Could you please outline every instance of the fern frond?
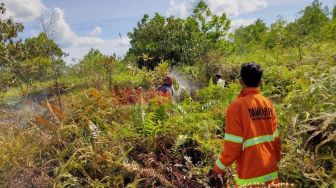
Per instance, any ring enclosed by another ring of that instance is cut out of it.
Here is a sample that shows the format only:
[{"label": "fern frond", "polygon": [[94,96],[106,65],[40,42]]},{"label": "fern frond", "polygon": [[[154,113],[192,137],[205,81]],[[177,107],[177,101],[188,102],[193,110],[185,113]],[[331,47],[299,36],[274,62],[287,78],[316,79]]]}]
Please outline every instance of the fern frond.
[{"label": "fern frond", "polygon": [[152,168],[144,168],[137,166],[139,165],[123,163],[121,166],[126,170],[130,172],[132,172],[138,174],[142,177],[147,178],[153,178],[159,180],[162,185],[165,186],[169,187],[173,187],[173,185],[166,179],[164,175],[160,173],[156,170]]}]

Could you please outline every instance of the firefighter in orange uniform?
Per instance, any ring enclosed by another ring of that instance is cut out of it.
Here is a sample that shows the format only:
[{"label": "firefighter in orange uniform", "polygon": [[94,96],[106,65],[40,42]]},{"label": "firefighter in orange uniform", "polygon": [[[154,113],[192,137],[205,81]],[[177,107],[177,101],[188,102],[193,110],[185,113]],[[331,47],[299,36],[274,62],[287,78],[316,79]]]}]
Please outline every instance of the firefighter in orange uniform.
[{"label": "firefighter in orange uniform", "polygon": [[259,64],[251,63],[246,63],[242,65],[240,73],[240,82],[242,86],[242,91],[234,102],[228,107],[226,115],[226,124],[224,140],[224,149],[220,154],[214,165],[214,170],[218,175],[223,174],[228,167],[234,162],[236,162],[236,168],[235,183],[237,187],[252,185],[269,185],[274,183],[278,183],[278,164],[281,158],[281,143],[278,135],[276,113],[271,101],[260,94],[259,86],[263,83],[261,79],[263,71]]}]

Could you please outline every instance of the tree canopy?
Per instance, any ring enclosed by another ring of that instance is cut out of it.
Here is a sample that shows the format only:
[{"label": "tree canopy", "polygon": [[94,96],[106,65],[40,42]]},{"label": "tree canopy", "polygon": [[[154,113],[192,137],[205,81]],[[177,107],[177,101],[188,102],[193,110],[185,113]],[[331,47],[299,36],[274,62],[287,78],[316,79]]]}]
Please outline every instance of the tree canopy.
[{"label": "tree canopy", "polygon": [[[57,44],[53,40],[49,39],[45,33],[40,33],[37,37],[27,38],[24,42],[18,38],[18,34],[24,30],[23,24],[14,22],[12,18],[6,19],[0,19],[0,74],[1,88],[2,92],[6,91],[9,87],[26,85],[27,87],[35,81],[46,81],[49,79],[56,79],[61,73],[61,71],[65,64],[62,58],[65,55]],[[0,13],[4,14],[6,10],[4,4],[0,4]]]},{"label": "tree canopy", "polygon": [[[7,19],[3,19],[2,20],[0,16],[0,92],[4,92],[10,87],[14,85],[16,80],[15,75],[11,74],[13,69],[11,68],[24,58],[24,49],[20,41],[16,40],[18,33],[22,32],[24,28],[22,24],[14,22],[12,18]],[[4,15],[6,11],[4,4],[0,4],[0,15]]]},{"label": "tree canopy", "polygon": [[138,23],[137,27],[131,32],[128,35],[131,40],[131,47],[128,53],[137,57],[137,62],[140,67],[144,66],[152,69],[159,63],[164,60],[168,60],[173,66],[182,62],[189,65],[193,64],[206,53],[217,48],[224,48],[223,42],[228,33],[230,26],[230,21],[224,12],[221,16],[213,14],[208,6],[202,1],[200,1],[193,11],[192,15],[184,19],[178,18],[171,16],[166,18],[158,13],[152,18],[145,14],[143,18]]}]

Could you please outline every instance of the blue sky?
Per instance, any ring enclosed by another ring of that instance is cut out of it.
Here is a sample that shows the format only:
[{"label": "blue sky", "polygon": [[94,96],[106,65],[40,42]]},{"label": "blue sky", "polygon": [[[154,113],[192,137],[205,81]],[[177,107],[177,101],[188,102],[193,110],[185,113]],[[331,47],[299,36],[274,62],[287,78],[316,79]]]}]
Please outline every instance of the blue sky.
[{"label": "blue sky", "polygon": [[75,32],[81,35],[86,35],[96,26],[100,26],[103,30],[101,37],[105,38],[118,37],[120,32],[124,37],[135,26],[137,22],[143,15],[145,13],[153,14],[155,12],[162,12],[164,13],[169,5],[169,1],[157,0],[98,0],[46,0],[45,3],[50,7],[60,7],[65,10],[65,17]]},{"label": "blue sky", "polygon": [[[91,48],[97,48],[107,54],[116,53],[123,56],[129,47],[129,40],[126,33],[130,32],[145,13],[152,15],[156,12],[166,16],[171,15],[182,17],[189,15],[197,0],[0,0],[6,4],[8,10],[7,14],[17,20],[24,23],[25,27],[25,31],[20,35],[23,38],[35,36],[41,31],[41,25],[35,20],[42,19],[46,19],[46,12],[53,12],[53,39],[71,56],[68,58],[75,58],[79,59]],[[298,15],[297,13],[312,2],[312,0],[205,0],[213,11],[218,14],[225,12],[229,15],[234,28],[243,25],[248,25],[258,18],[262,19],[268,24],[274,22],[280,14],[288,21],[293,21]],[[319,0],[325,5],[329,6],[331,10],[336,3],[336,0]]]}]

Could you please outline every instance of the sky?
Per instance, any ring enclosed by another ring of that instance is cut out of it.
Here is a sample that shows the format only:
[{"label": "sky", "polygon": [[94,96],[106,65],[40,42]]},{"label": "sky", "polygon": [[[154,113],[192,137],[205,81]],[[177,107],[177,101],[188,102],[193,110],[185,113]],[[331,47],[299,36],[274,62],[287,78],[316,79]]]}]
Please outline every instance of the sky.
[{"label": "sky", "polygon": [[[24,32],[19,35],[23,39],[37,36],[42,30],[42,23],[47,23],[51,20],[50,31],[53,31],[51,37],[59,44],[63,51],[69,54],[66,61],[70,62],[71,60],[78,61],[92,48],[98,49],[105,54],[111,54],[115,53],[119,56],[123,56],[130,47],[129,39],[126,33],[131,32],[141,18],[146,13],[152,16],[157,12],[165,16],[175,15],[173,16],[184,18],[191,14],[193,7],[197,4],[199,0],[0,0],[0,2],[4,2],[7,9],[5,17],[12,17],[15,21],[23,23],[25,27]],[[275,21],[280,15],[288,21],[294,21],[298,16],[298,12],[311,3],[314,0],[205,0],[213,12],[217,14],[226,13],[232,21],[232,29],[251,24],[259,17],[268,25]],[[324,6],[329,6],[330,10],[336,4],[336,0],[320,0]]]}]

